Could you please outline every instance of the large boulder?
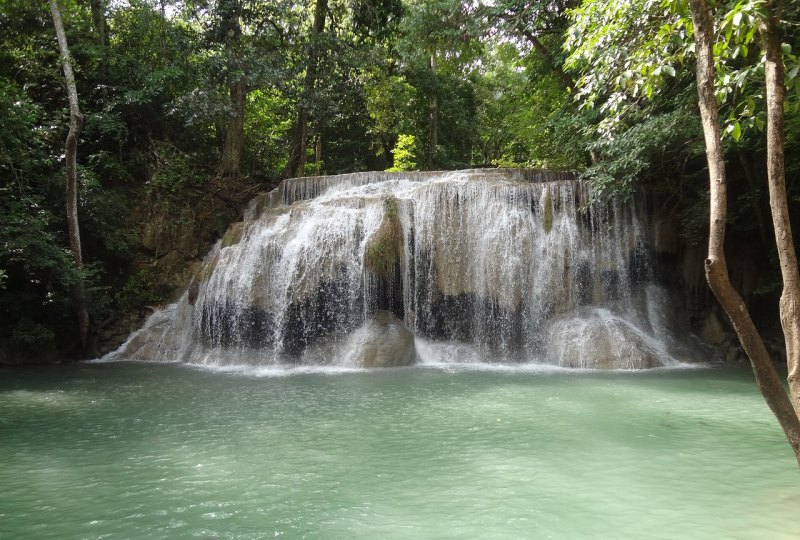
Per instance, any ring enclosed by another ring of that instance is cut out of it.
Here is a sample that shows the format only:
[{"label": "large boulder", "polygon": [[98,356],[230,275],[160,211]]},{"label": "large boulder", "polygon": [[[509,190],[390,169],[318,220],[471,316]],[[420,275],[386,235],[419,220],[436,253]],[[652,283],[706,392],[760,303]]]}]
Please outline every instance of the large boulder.
[{"label": "large boulder", "polygon": [[414,363],[416,356],[414,341],[414,336],[395,315],[387,311],[378,311],[360,328],[354,332],[350,342],[350,350],[348,356],[348,364],[360,367],[372,368],[377,367],[392,367],[405,366]]},{"label": "large boulder", "polygon": [[659,342],[627,321],[602,308],[579,310],[576,315],[557,320],[550,327],[547,333],[545,348],[547,361],[563,367],[601,369],[645,369],[663,366],[671,361],[666,351],[660,350]]}]

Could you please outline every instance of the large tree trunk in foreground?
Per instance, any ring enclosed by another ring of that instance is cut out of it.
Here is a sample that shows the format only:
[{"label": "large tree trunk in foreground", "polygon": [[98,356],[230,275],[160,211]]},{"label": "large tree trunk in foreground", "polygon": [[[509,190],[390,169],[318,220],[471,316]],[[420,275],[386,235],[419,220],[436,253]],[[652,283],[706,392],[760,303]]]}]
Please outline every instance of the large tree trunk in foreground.
[{"label": "large tree trunk in foreground", "polygon": [[781,48],[781,38],[778,28],[782,2],[770,1],[768,5],[768,19],[761,22],[759,26],[766,61],[765,68],[767,112],[767,168],[771,210],[783,283],[783,289],[780,301],[780,318],[784,334],[787,359],[790,394],[796,413],[800,416],[800,277],[790,221],[785,181],[784,146],[785,141],[783,108],[785,97],[783,54]]},{"label": "large tree trunk in foreground", "polygon": [[[55,0],[49,0],[50,7],[57,37],[67,90],[70,112],[70,124],[65,146],[66,162],[66,205],[69,239],[75,265],[79,270],[82,266],[82,253],[78,215],[77,192],[77,164],[76,159],[78,139],[83,122],[83,116],[80,112],[74,74],[60,10]],[[82,346],[86,348],[89,325],[89,318],[81,284],[76,285],[75,295],[78,305],[78,322],[79,334]]]},{"label": "large tree trunk in foreground", "polygon": [[714,90],[715,71],[712,50],[714,34],[708,7],[705,0],[689,0],[694,26],[697,60],[696,74],[702,123],[710,178],[710,222],[708,256],[705,262],[706,276],[711,289],[728,316],[751,363],[759,389],[768,405],[778,420],[789,442],[800,466],[800,421],[774,367],[758,332],[741,297],[731,284],[724,252],[724,243],[727,208],[727,186],[717,106]]}]

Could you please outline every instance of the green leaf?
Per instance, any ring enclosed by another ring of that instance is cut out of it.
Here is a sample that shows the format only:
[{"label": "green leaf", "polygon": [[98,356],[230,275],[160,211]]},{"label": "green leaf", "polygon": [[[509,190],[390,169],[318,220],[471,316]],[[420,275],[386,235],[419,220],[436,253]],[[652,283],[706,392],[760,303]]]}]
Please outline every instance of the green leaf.
[{"label": "green leaf", "polygon": [[740,140],[742,133],[740,124],[737,120],[733,125],[732,133],[731,134],[734,140],[738,142]]},{"label": "green leaf", "polygon": [[664,67],[663,65],[663,71],[672,77],[676,77],[676,72],[674,68],[673,67],[669,65],[665,65]]}]

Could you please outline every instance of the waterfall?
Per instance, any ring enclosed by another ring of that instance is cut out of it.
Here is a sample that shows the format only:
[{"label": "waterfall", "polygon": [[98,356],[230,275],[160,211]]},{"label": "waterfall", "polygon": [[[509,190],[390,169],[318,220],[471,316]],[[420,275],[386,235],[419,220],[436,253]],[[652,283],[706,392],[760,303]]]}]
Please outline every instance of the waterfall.
[{"label": "waterfall", "polygon": [[671,334],[669,296],[657,283],[650,259],[651,232],[642,200],[591,205],[587,186],[565,173],[531,170],[470,170],[444,173],[364,173],[292,179],[252,201],[241,222],[233,224],[209,254],[179,302],[156,314],[109,358],[117,359],[165,360],[209,364],[387,366],[435,362],[529,362],[593,368],[642,368],[677,364],[681,361],[677,338]]}]

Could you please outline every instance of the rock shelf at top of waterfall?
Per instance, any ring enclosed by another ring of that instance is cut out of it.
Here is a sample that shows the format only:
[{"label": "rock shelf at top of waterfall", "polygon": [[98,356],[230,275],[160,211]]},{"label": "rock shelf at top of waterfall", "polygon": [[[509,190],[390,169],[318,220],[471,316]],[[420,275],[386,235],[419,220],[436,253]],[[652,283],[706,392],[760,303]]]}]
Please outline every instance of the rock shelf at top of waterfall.
[{"label": "rock shelf at top of waterfall", "polygon": [[488,169],[451,172],[399,173],[362,173],[286,180],[272,192],[255,197],[240,223],[234,223],[205,259],[179,303],[156,315],[109,358],[176,361],[218,365],[226,364],[287,365],[303,364],[360,367],[407,365],[416,362],[535,362],[587,368],[637,369],[678,364],[689,359],[679,339],[676,309],[659,283],[651,261],[651,229],[641,200],[591,205],[587,186],[563,172]]}]

